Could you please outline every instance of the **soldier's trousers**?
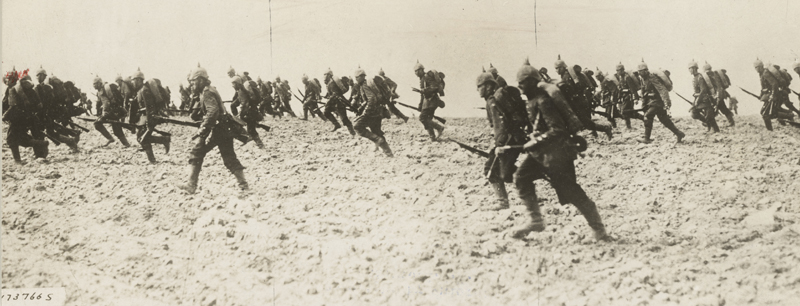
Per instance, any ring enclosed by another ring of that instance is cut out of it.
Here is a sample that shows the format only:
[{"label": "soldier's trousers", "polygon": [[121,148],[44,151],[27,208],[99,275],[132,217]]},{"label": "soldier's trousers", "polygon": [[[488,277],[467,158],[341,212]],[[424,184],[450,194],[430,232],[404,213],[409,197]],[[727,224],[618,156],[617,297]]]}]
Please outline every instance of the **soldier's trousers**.
[{"label": "soldier's trousers", "polygon": [[38,158],[46,158],[49,152],[46,145],[40,145],[44,140],[39,140],[28,134],[28,131],[31,130],[31,125],[24,122],[8,122],[7,129],[6,142],[10,149],[12,150],[15,160],[19,160],[19,153],[18,148],[19,146],[26,147],[34,147],[34,156]]},{"label": "soldier's trousers", "polygon": [[258,122],[250,121],[245,121],[246,125],[246,129],[248,136],[258,145],[262,147],[263,143],[258,132],[257,131]]},{"label": "soldier's trousers", "polygon": [[297,117],[296,116],[291,107],[290,102],[290,98],[283,98],[281,102],[282,102],[283,110],[288,113],[293,117]]},{"label": "soldier's trousers", "polygon": [[202,165],[206,154],[216,147],[218,147],[225,167],[231,171],[240,170],[244,168],[238,159],[234,150],[233,137],[223,128],[218,125],[213,130],[211,134],[206,139],[198,138],[194,146],[190,152],[189,160],[189,164],[196,165]]},{"label": "soldier's trousers", "polygon": [[660,106],[655,106],[651,105],[647,110],[644,116],[645,120],[644,122],[645,128],[645,139],[650,139],[651,134],[654,122],[654,118],[657,117],[662,124],[663,125],[676,135],[680,135],[682,133],[675,125],[667,114],[666,110]]},{"label": "soldier's trousers", "polygon": [[149,135],[145,137],[145,134],[147,130],[147,126],[137,126],[137,131],[136,135],[141,147],[145,152],[149,161],[151,162],[155,162],[155,156],[152,147],[152,143],[164,144],[168,143],[168,138],[164,136],[154,135]]},{"label": "soldier's trousers", "polygon": [[419,119],[420,121],[423,125],[426,130],[435,129],[439,128],[440,127],[438,123],[433,121],[434,119],[435,111],[436,111],[438,107],[428,107],[430,108],[423,109],[420,113]]},{"label": "soldier's trousers", "polygon": [[308,101],[303,104],[303,118],[307,118],[309,111],[311,114],[313,118],[315,115],[320,113],[318,109],[317,102],[319,101],[315,100],[310,100],[312,101]]},{"label": "soldier's trousers", "polygon": [[615,128],[616,126],[616,118],[623,118],[623,116],[619,109],[615,104],[611,103],[608,103],[604,105],[605,110],[611,125]]},{"label": "soldier's trousers", "polygon": [[488,175],[488,181],[491,183],[512,183],[514,174],[516,172],[517,168],[515,164],[521,152],[517,150],[507,150],[497,156],[494,149],[489,152],[489,158],[486,162],[484,168],[484,175]]},{"label": "soldier's trousers", "polygon": [[627,127],[631,127],[630,123],[630,119],[639,119],[641,120],[645,118],[640,114],[634,110],[634,102],[633,97],[629,94],[623,94],[620,102],[619,100],[618,106],[621,111]]},{"label": "soldier's trousers", "polygon": [[359,136],[366,138],[372,141],[377,144],[384,137],[384,133],[381,128],[382,122],[383,117],[379,116],[372,116],[360,115],[355,120],[354,129]]},{"label": "soldier's trousers", "polygon": [[[113,138],[104,125],[106,123],[118,120],[122,118],[119,118],[107,112],[98,119],[98,120],[94,122],[94,126],[96,130],[100,132],[107,140],[113,140]],[[122,144],[128,144],[126,136],[123,131],[121,126],[117,125],[112,125],[112,130],[115,136],[119,139]]]},{"label": "soldier's trousers", "polygon": [[717,110],[723,114],[732,126],[734,122],[733,114],[730,109],[726,106],[724,99],[724,97],[722,97],[718,99],[717,104]]},{"label": "soldier's trousers", "polygon": [[325,117],[336,127],[340,127],[340,125],[336,119],[333,115],[333,112],[336,112],[342,121],[342,124],[350,129],[353,128],[353,125],[347,116],[347,112],[345,108],[337,101],[332,99],[332,100],[326,103],[324,113]]}]

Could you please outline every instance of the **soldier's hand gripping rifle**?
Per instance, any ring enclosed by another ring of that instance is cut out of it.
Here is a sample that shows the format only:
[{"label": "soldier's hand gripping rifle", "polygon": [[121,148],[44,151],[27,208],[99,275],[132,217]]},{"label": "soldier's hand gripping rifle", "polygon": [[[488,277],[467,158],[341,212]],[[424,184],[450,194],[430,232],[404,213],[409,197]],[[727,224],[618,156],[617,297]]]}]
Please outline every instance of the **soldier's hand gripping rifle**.
[{"label": "soldier's hand gripping rifle", "polygon": [[[401,102],[395,102],[398,104],[411,109],[414,110],[415,110],[421,113],[421,111],[419,108],[409,105],[405,104]],[[445,122],[446,124],[446,119],[436,116],[434,116],[434,118],[444,124]]]}]

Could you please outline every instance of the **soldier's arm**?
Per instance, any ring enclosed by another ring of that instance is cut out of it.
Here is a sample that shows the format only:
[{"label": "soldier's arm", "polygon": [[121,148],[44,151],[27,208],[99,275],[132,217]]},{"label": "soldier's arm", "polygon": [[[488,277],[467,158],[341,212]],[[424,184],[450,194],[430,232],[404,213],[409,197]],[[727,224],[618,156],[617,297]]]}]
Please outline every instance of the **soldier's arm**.
[{"label": "soldier's arm", "polygon": [[221,112],[220,105],[215,98],[213,94],[209,89],[205,89],[201,96],[200,101],[201,105],[206,111],[201,123],[200,130],[201,134],[209,132],[217,123],[216,119],[220,116]]},{"label": "soldier's arm", "polygon": [[425,76],[424,78],[425,82],[425,88],[421,89],[422,93],[423,93],[427,96],[431,94],[435,93],[439,91],[438,85],[437,85],[434,77],[431,73],[430,70]]}]

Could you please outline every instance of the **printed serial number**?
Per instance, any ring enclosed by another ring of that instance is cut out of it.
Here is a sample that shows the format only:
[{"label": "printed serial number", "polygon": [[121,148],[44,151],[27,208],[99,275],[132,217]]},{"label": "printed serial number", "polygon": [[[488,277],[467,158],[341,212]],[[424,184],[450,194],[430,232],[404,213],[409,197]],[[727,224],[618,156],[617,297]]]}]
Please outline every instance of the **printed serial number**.
[{"label": "printed serial number", "polygon": [[44,301],[48,301],[52,300],[52,293],[45,295],[41,293],[32,292],[32,293],[5,294],[0,296],[0,300],[6,299],[6,301],[17,300],[21,298],[24,300],[40,300],[44,299]]}]

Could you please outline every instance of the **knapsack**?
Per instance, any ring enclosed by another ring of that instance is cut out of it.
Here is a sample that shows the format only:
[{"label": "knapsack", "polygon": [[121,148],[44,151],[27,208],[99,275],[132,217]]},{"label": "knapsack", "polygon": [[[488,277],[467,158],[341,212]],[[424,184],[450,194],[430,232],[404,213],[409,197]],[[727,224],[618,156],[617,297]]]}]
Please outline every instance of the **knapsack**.
[{"label": "knapsack", "polygon": [[672,91],[673,87],[673,84],[669,76],[666,75],[663,70],[656,70],[652,73],[660,79],[665,86],[668,91]]},{"label": "knapsack", "polygon": [[439,90],[438,92],[440,96],[445,96],[445,94],[444,90],[445,86],[444,77],[445,77],[444,73],[438,72],[437,70],[431,69],[429,72],[433,74],[433,78],[436,83],[435,86],[437,86]]},{"label": "knapsack", "polygon": [[778,69],[773,65],[766,65],[766,71],[772,75],[777,81],[781,87],[788,87],[791,81],[790,77],[790,75],[788,79],[787,77],[782,71]]}]

